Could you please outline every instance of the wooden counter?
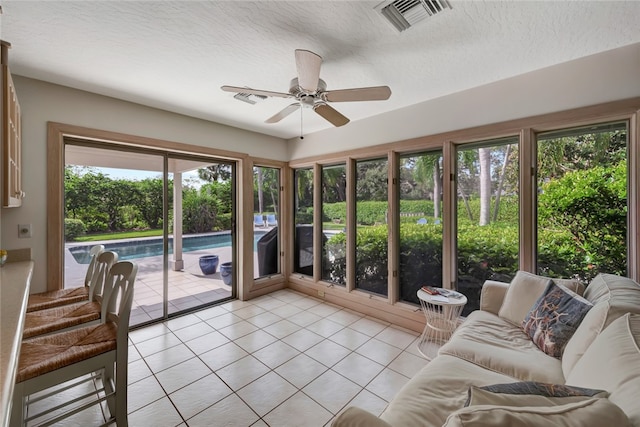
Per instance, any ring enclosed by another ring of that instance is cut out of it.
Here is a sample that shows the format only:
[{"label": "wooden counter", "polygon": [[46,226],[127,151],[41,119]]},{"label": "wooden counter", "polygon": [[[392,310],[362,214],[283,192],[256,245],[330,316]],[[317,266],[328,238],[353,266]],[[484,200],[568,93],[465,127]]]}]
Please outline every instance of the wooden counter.
[{"label": "wooden counter", "polygon": [[10,412],[21,343],[26,309],[29,293],[29,289],[34,265],[33,261],[7,263],[0,269],[0,414],[2,414],[0,425],[5,426],[9,425]]}]

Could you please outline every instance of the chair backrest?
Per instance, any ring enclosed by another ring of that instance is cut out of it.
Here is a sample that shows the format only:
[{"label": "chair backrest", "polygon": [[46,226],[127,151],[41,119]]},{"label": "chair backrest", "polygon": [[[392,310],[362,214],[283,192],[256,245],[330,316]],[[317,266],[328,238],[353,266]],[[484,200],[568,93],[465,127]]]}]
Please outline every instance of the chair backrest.
[{"label": "chair backrest", "polygon": [[104,285],[111,267],[118,261],[118,255],[114,252],[110,251],[106,251],[101,253],[97,256],[96,263],[91,281],[89,295],[89,301],[95,301],[102,302],[104,290]]},{"label": "chair backrest", "polygon": [[254,215],[254,224],[258,224],[263,225],[264,223],[264,216],[261,214],[258,214]]},{"label": "chair backrest", "polygon": [[276,215],[272,214],[268,214],[270,215],[267,215],[267,224],[270,225],[275,225],[277,224]]},{"label": "chair backrest", "polygon": [[126,343],[126,339],[129,327],[129,322],[134,290],[134,284],[138,269],[137,264],[130,261],[120,261],[111,266],[104,285],[104,296],[101,307],[101,323],[109,321],[117,323],[118,337],[118,341]]},{"label": "chair backrest", "polygon": [[105,248],[104,245],[94,245],[90,250],[90,258],[91,256],[90,262],[88,266],[87,271],[85,276],[84,285],[88,287],[91,285],[91,280],[93,276],[97,261],[97,258],[100,253],[104,252]]},{"label": "chair backrest", "polygon": [[425,218],[420,218],[417,222],[417,224],[422,225],[424,225],[428,223],[427,219]]}]

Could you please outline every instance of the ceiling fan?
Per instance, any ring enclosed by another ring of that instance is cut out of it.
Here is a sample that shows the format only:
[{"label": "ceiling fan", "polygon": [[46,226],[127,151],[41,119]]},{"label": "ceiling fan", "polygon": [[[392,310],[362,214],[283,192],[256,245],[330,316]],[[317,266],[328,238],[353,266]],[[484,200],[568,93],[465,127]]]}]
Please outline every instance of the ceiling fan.
[{"label": "ceiling fan", "polygon": [[326,84],[319,76],[322,62],[322,57],[308,50],[296,49],[295,54],[297,77],[292,79],[288,93],[259,90],[244,87],[226,86],[220,87],[224,91],[270,97],[292,98],[296,101],[265,121],[267,123],[276,123],[302,107],[312,108],[319,115],[337,127],[348,123],[349,119],[329,105],[328,102],[344,102],[386,100],[391,96],[391,89],[387,86],[382,86],[333,90],[328,91]]}]

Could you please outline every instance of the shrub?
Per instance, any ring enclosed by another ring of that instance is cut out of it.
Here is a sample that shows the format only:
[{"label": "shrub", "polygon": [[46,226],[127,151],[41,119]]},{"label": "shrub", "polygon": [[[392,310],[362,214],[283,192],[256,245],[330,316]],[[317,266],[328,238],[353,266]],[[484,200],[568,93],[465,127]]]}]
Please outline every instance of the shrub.
[{"label": "shrub", "polygon": [[65,241],[73,241],[78,237],[86,233],[86,227],[82,220],[70,218],[65,218],[64,222],[65,226],[64,229]]}]

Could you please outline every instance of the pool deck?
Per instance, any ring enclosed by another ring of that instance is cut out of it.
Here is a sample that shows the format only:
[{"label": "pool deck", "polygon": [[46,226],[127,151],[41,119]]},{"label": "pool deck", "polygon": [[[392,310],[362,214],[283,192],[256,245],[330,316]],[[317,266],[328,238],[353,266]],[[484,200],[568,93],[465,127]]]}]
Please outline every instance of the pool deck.
[{"label": "pool deck", "polygon": [[[183,253],[184,268],[178,271],[168,270],[168,312],[171,314],[231,297],[231,287],[223,283],[219,270],[215,274],[205,275],[201,272],[199,265],[199,258],[204,255],[218,255],[221,263],[232,261],[231,245],[225,247],[197,250]],[[163,313],[163,256],[156,256],[137,258],[133,261],[138,264],[138,271],[135,283],[135,289],[130,322],[131,326],[161,318]],[[108,243],[114,242],[71,243],[65,245],[65,287],[71,287],[82,286],[86,270],[86,265],[79,264],[66,248],[74,246],[83,246]],[[258,276],[257,265],[257,252],[254,251],[255,276]],[[270,227],[255,228],[255,231],[269,231]],[[169,260],[174,259],[171,253]],[[138,240],[147,240],[150,238],[143,238]]]}]

